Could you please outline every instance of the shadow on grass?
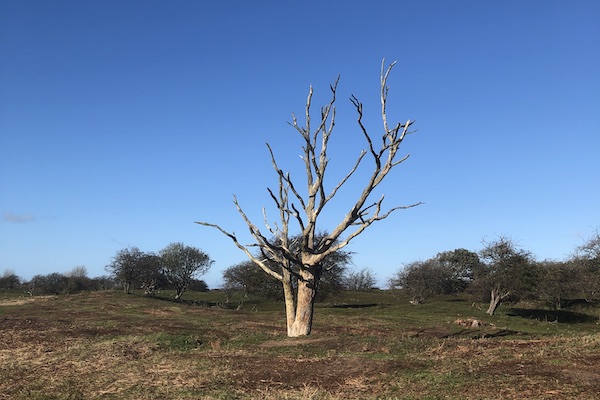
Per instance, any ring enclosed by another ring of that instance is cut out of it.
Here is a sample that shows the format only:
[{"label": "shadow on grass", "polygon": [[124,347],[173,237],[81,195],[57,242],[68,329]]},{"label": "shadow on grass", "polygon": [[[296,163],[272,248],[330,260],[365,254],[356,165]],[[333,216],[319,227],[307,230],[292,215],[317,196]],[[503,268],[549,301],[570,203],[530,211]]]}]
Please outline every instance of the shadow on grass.
[{"label": "shadow on grass", "polygon": [[522,336],[526,335],[525,333],[507,329],[499,329],[487,327],[480,329],[464,329],[453,333],[448,327],[439,327],[434,327],[422,329],[415,333],[412,337],[433,337],[441,339],[457,339],[466,338],[474,340],[481,339],[515,336]]},{"label": "shadow on grass", "polygon": [[505,315],[512,316],[517,316],[545,322],[568,323],[593,323],[598,321],[598,317],[586,314],[561,310],[526,309],[524,308],[511,308],[510,311]]},{"label": "shadow on grass", "polygon": [[220,302],[215,302],[200,300],[177,299],[170,297],[168,297],[157,295],[152,296],[148,295],[137,295],[137,296],[155,300],[173,303],[200,307],[205,308],[216,308],[231,309],[235,309],[235,306],[232,304],[227,304]]},{"label": "shadow on grass", "polygon": [[505,329],[495,330],[487,332],[483,331],[472,331],[467,329],[456,333],[445,336],[443,338],[460,337],[468,337],[471,339],[482,339],[502,337],[511,336],[520,336],[524,333],[517,331]]},{"label": "shadow on grass", "polygon": [[349,304],[343,303],[345,304],[335,304],[330,307],[335,308],[367,308],[380,306],[382,304],[375,303],[355,304]]}]

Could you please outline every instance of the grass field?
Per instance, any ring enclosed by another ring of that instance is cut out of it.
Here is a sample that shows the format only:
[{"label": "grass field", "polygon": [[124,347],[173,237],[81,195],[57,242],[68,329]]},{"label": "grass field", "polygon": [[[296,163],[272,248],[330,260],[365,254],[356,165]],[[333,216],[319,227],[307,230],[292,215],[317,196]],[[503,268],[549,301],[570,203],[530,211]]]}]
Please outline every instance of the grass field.
[{"label": "grass field", "polygon": [[[598,308],[581,308],[558,313],[521,306],[517,308],[501,307],[497,316],[489,317],[480,309],[483,305],[459,298],[441,298],[415,307],[387,292],[345,293],[317,307],[313,334],[307,338],[291,339],[285,336],[283,304],[248,298],[242,311],[206,306],[224,301],[225,295],[219,292],[185,293],[184,299],[197,300],[197,304],[172,302],[165,298],[151,298],[108,291],[65,296],[25,297],[0,292],[0,399],[400,399],[600,399],[600,329]],[[470,317],[480,319],[485,325],[475,328],[457,325],[454,321]]]}]

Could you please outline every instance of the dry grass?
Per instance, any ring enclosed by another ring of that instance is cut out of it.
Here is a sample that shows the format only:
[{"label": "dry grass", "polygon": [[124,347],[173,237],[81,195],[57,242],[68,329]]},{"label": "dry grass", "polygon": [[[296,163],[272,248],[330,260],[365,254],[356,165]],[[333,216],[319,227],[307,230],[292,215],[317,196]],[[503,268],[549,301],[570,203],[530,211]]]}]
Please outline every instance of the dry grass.
[{"label": "dry grass", "polygon": [[[600,394],[600,335],[595,325],[587,325],[576,333],[522,333],[505,337],[492,335],[507,329],[488,326],[484,332],[463,330],[447,323],[418,326],[419,320],[403,321],[400,308],[391,307],[374,310],[321,309],[314,336],[295,340],[284,337],[282,312],[237,312],[230,310],[204,308],[112,293],[94,293],[72,296],[26,299],[0,304],[0,399],[321,399],[325,400],[383,398],[390,399],[596,399]],[[547,329],[540,323],[531,327]]]}]

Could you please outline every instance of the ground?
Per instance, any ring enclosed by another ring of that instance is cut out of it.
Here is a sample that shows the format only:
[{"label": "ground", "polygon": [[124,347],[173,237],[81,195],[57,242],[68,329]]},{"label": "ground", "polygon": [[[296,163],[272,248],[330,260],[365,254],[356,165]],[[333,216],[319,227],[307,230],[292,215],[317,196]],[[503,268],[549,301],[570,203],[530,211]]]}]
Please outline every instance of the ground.
[{"label": "ground", "polygon": [[[0,301],[0,399],[286,399],[566,399],[594,399],[600,397],[600,330],[598,324],[590,321],[564,325],[514,316],[489,317],[480,328],[468,328],[455,324],[457,317],[468,317],[478,311],[465,302],[440,301],[422,308],[401,304],[391,296],[378,298],[367,307],[346,307],[347,303],[322,305],[317,310],[313,336],[293,339],[285,336],[284,318],[278,304],[259,303],[244,311],[209,306],[210,302],[194,305],[113,292],[98,292],[66,296],[25,297]],[[368,304],[355,299],[355,305]]]}]

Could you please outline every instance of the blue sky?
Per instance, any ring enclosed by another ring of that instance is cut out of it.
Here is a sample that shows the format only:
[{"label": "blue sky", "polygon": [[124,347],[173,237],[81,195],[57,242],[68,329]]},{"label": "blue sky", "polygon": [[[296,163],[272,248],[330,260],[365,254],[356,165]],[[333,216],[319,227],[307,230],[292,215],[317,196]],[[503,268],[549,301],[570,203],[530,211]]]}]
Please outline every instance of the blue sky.
[{"label": "blue sky", "polygon": [[[398,61],[391,77],[388,118],[392,121],[416,120],[417,133],[405,140],[402,151],[412,157],[391,174],[375,198],[384,193],[388,207],[424,201],[425,205],[395,213],[351,242],[356,268],[370,267],[382,282],[406,263],[434,256],[438,252],[461,247],[479,251],[482,239],[506,235],[540,259],[563,259],[600,225],[600,4],[596,1],[289,1],[0,1],[0,270],[11,269],[24,278],[85,265],[91,277],[105,274],[104,267],[118,250],[131,246],[152,252],[178,241],[201,248],[215,260],[213,270],[203,278],[213,287],[218,286],[224,268],[244,260],[244,255],[217,231],[193,223],[199,220],[217,223],[249,242],[248,232],[231,202],[233,193],[256,223],[261,225],[263,205],[275,216],[266,188],[276,184],[265,143],[272,144],[281,166],[301,178],[300,139],[288,124],[292,112],[302,116],[309,84],[314,85],[316,107],[328,102],[328,86],[339,75],[336,130],[331,145],[331,185],[348,170],[364,145],[349,98],[354,93],[364,104],[364,120],[375,136],[380,135],[379,72],[381,58]],[[326,231],[345,211],[370,167],[367,161],[323,220]]]}]

